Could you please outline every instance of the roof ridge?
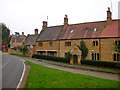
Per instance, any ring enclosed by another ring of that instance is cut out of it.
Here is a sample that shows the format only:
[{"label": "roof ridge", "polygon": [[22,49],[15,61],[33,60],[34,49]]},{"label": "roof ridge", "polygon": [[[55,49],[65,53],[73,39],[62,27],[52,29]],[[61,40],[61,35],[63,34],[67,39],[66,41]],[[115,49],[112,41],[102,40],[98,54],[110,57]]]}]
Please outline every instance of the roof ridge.
[{"label": "roof ridge", "polygon": [[[81,23],[69,24],[69,26],[73,25],[86,24],[93,23],[106,22],[106,20],[102,20],[104,21],[98,21],[86,22]],[[120,19],[114,19],[111,21],[119,21]]]},{"label": "roof ridge", "polygon": [[64,26],[62,25],[57,25],[55,26],[50,26],[45,28],[47,28],[58,27]]}]

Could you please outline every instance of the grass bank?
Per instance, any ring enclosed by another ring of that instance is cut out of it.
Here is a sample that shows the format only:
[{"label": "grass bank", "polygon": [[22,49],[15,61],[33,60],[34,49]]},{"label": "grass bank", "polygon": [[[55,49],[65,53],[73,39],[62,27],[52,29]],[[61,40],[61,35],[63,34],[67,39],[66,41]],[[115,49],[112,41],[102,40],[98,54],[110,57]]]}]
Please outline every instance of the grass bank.
[{"label": "grass bank", "polygon": [[25,58],[30,58],[30,56],[21,54],[10,54],[13,55]]},{"label": "grass bank", "polygon": [[119,82],[115,81],[104,79],[99,78],[85,75],[77,74],[72,73],[54,69],[45,67],[40,65],[29,62],[27,62],[30,66],[31,67],[27,82],[26,87],[27,88],[118,88],[118,83]]}]

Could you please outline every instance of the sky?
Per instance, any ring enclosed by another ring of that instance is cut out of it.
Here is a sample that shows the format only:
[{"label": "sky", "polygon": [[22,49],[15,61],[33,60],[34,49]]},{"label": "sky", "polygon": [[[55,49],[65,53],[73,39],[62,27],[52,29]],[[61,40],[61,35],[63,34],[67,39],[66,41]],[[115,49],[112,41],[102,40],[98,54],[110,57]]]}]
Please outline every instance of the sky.
[{"label": "sky", "polygon": [[[101,21],[106,20],[106,12],[108,7],[110,7],[112,12],[112,18],[114,19],[118,19],[118,3],[120,0],[0,0],[0,23],[5,23],[7,27],[11,30],[10,34],[14,34],[14,32],[19,32],[20,34],[24,31],[25,35],[30,34],[34,34],[34,29],[36,29],[36,28],[40,31],[42,28],[42,22],[45,21],[48,21],[48,26],[50,26],[63,25],[64,21],[64,17],[66,13],[68,16],[69,24],[73,24],[80,23],[88,22]],[[48,20],[47,20],[47,16],[48,16]]]}]

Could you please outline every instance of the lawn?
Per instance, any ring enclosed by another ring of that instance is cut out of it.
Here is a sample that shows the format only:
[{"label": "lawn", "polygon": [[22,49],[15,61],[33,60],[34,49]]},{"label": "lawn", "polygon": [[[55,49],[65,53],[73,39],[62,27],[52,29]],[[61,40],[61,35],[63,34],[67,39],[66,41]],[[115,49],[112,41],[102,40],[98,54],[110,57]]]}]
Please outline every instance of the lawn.
[{"label": "lawn", "polygon": [[26,86],[26,88],[118,88],[118,83],[119,82],[115,81],[104,79],[99,78],[85,75],[80,74],[76,74],[60,70],[49,68],[36,64],[29,62],[26,63],[29,64],[31,68],[30,67],[30,72],[28,78]]},{"label": "lawn", "polygon": [[30,58],[30,56],[21,54],[10,54],[13,55],[25,58]]}]

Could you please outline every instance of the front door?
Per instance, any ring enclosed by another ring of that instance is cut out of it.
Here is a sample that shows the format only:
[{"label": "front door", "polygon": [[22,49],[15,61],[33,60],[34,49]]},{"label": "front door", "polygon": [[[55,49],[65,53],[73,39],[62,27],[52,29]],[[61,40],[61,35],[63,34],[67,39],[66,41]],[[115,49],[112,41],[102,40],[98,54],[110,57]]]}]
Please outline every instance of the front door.
[{"label": "front door", "polygon": [[75,53],[75,55],[73,55],[73,64],[78,64],[78,57]]}]

